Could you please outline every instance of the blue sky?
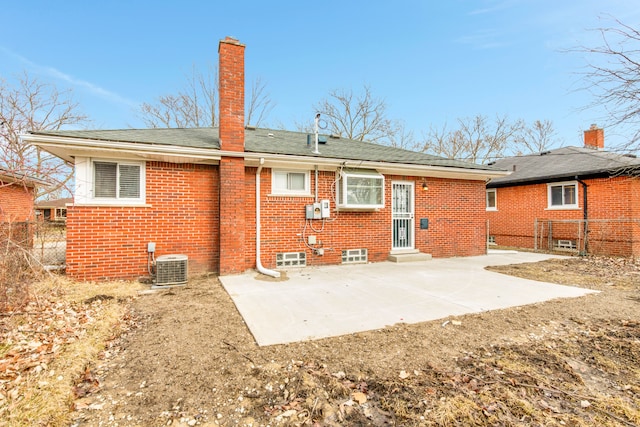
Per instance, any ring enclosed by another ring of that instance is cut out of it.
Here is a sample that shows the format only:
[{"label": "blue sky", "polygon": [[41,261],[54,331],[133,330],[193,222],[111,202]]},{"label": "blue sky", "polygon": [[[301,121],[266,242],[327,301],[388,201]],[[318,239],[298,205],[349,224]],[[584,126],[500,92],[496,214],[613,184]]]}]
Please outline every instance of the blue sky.
[{"label": "blue sky", "polygon": [[[276,105],[269,117],[269,125],[295,129],[294,123],[313,120],[312,106],[334,89],[360,89],[367,83],[374,95],[387,101],[389,118],[403,120],[419,141],[430,126],[441,127],[463,117],[506,115],[513,119],[552,120],[557,131],[557,145],[582,145],[582,131],[600,120],[602,111],[581,109],[591,101],[587,93],[574,90],[580,86],[579,74],[586,62],[584,54],[563,52],[573,47],[598,44],[598,33],[589,29],[612,25],[608,14],[638,28],[640,11],[636,0],[560,0],[322,1],[146,1],[2,1],[0,12],[0,76],[9,80],[24,70],[41,81],[55,83],[60,89],[71,88],[83,112],[92,119],[91,128],[143,127],[134,110],[143,102],[151,102],[160,95],[178,92],[194,66],[202,69],[217,62],[217,42],[230,34],[246,45],[246,69],[247,83],[260,76]],[[607,129],[607,147],[624,139],[625,135]]]}]

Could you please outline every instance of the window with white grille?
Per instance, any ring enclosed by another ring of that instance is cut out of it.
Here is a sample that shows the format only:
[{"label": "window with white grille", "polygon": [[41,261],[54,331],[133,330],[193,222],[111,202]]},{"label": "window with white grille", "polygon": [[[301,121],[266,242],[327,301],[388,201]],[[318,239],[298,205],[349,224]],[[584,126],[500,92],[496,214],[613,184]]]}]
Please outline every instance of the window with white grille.
[{"label": "window with white grille", "polygon": [[366,263],[368,260],[368,253],[367,249],[362,248],[360,249],[350,249],[342,251],[342,264],[359,263]]},{"label": "window with white grille", "polygon": [[573,209],[578,208],[577,195],[577,182],[566,182],[564,183],[560,183],[548,184],[548,209]]},{"label": "window with white grille", "polygon": [[274,170],[272,173],[272,194],[283,195],[310,195],[310,176],[309,171],[292,171]]},{"label": "window with white grille", "polygon": [[142,185],[144,168],[142,164],[99,161],[93,161],[93,195],[95,199],[134,200],[140,200],[143,190]]},{"label": "window with white grille", "polygon": [[287,253],[276,253],[276,267],[287,267],[302,266],[306,266],[306,256],[305,252],[291,252]]}]

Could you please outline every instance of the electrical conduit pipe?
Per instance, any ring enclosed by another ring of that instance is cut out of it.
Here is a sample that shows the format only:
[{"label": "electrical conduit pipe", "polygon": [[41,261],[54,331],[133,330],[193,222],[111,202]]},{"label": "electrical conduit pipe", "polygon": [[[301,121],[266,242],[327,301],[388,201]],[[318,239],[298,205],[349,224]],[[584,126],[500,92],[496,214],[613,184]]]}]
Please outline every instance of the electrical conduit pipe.
[{"label": "electrical conduit pipe", "polygon": [[256,268],[260,273],[276,278],[280,278],[280,273],[276,271],[268,269],[263,266],[261,262],[261,249],[260,251],[261,243],[260,239],[261,234],[261,230],[260,207],[261,203],[260,190],[260,177],[261,171],[263,167],[264,162],[264,158],[260,158],[260,162],[256,174],[256,185],[255,183],[256,190]]}]

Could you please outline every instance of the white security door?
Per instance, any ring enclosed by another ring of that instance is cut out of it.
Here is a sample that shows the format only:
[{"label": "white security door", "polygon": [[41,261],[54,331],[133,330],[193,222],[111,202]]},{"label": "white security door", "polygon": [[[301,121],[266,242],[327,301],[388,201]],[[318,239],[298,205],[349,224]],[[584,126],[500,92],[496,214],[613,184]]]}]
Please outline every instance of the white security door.
[{"label": "white security door", "polygon": [[399,182],[392,182],[392,233],[393,245],[392,250],[403,250],[414,249],[414,182]]}]

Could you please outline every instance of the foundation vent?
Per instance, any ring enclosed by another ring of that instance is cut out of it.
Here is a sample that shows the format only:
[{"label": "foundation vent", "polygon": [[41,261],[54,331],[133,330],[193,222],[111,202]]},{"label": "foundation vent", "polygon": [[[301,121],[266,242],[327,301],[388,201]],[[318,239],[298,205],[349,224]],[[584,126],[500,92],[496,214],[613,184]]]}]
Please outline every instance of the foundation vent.
[{"label": "foundation vent", "polygon": [[364,263],[368,262],[368,251],[364,247],[360,249],[350,249],[342,251],[342,263],[347,264]]},{"label": "foundation vent", "polygon": [[306,266],[306,256],[305,252],[291,252],[287,253],[276,253],[276,267],[302,267]]}]

